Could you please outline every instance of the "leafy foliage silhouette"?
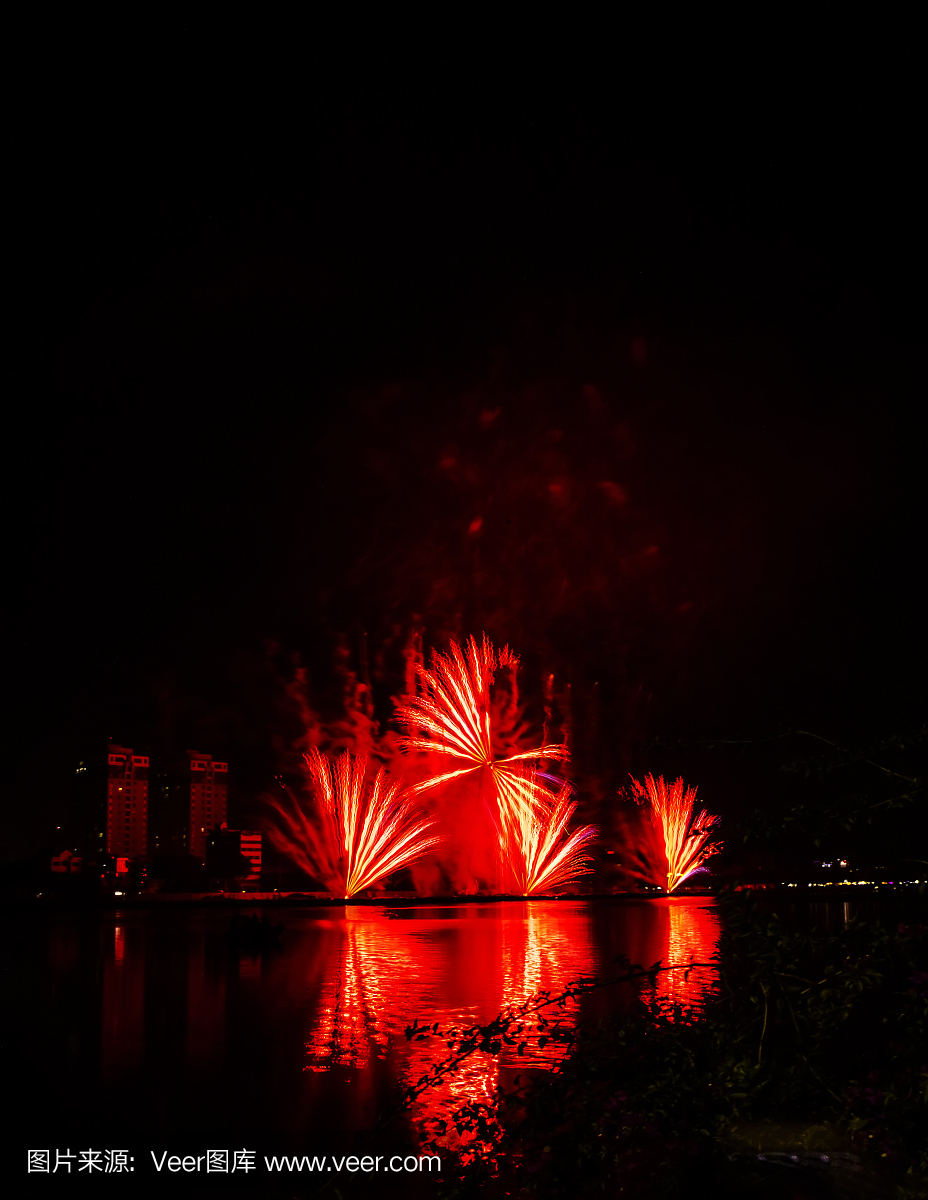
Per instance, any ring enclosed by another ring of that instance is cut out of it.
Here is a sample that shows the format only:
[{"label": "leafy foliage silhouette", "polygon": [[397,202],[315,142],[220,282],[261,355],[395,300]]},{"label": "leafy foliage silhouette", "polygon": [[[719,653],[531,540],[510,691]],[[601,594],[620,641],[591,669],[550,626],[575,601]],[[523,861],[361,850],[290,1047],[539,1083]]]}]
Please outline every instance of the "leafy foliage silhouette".
[{"label": "leafy foliage silhouette", "polygon": [[[901,1196],[917,1196],[928,1171],[924,1134],[928,1088],[928,982],[925,926],[900,925],[894,929],[853,921],[841,932],[793,931],[750,896],[733,892],[720,898],[726,924],[719,951],[720,990],[696,1020],[679,1009],[670,1016],[655,1016],[638,1005],[597,1024],[573,1027],[547,1011],[566,1008],[594,988],[649,981],[680,964],[646,968],[625,963],[614,980],[579,980],[557,995],[543,992],[483,1025],[456,1032],[414,1022],[405,1032],[410,1039],[444,1038],[446,1052],[406,1093],[407,1106],[452,1075],[473,1052],[499,1054],[505,1044],[521,1055],[531,1041],[542,1048],[550,1038],[568,1042],[571,1051],[556,1071],[497,1096],[496,1105],[466,1104],[453,1116],[463,1166],[448,1194],[601,1196],[604,1188],[629,1196],[691,1195],[701,1186],[725,1196],[762,1181],[778,1158],[731,1155],[744,1128],[787,1121],[856,1147],[864,1167],[848,1155],[810,1156],[820,1171],[826,1163],[872,1187],[874,1164],[884,1172],[877,1183]],[[440,1152],[442,1130],[427,1146]]]}]

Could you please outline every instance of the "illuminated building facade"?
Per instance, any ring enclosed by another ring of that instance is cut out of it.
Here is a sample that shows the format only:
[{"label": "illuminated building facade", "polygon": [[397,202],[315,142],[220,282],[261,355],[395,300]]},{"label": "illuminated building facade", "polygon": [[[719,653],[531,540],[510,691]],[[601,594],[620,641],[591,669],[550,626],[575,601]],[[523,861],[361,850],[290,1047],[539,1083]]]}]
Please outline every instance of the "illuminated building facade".
[{"label": "illuminated building facade", "polygon": [[214,761],[210,755],[188,750],[189,766],[189,791],[190,799],[188,833],[188,853],[203,860],[206,854],[208,833],[213,829],[224,824],[227,818],[227,793],[228,763]]},{"label": "illuminated building facade", "polygon": [[130,858],[143,857],[147,854],[148,819],[149,757],[144,755],[136,755],[131,748],[122,747],[111,743],[108,747],[106,834],[106,852],[111,855]]},{"label": "illuminated building facade", "polygon": [[251,861],[252,867],[246,878],[246,882],[255,882],[260,878],[262,862],[262,836],[260,832],[242,831],[240,837],[240,853]]}]

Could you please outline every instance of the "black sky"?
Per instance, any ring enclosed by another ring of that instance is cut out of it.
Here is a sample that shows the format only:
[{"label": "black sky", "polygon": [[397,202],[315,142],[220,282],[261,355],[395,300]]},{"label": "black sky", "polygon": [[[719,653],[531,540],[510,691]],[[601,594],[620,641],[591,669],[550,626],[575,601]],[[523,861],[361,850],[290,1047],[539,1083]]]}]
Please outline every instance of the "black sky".
[{"label": "black sky", "polygon": [[894,27],[708,31],[664,54],[652,31],[573,31],[568,47],[550,29],[544,47],[484,31],[456,53],[377,48],[310,32],[249,46],[239,31],[161,30],[148,41],[125,29],[97,45],[87,28],[36,57],[17,109],[11,382],[8,415],[9,691],[3,841],[14,854],[52,839],[75,760],[107,737],[155,748],[201,742],[238,762],[242,804],[275,766],[268,640],[282,672],[294,650],[309,664],[319,706],[334,705],[333,648],[386,647],[377,689],[386,713],[402,640],[416,615],[433,641],[485,629],[524,652],[528,690],[549,669],[571,682],[607,776],[639,764],[649,738],[816,723],[834,735],[877,735],[921,720],[924,643],[918,579],[924,527],[923,362],[915,56],[905,14]]}]

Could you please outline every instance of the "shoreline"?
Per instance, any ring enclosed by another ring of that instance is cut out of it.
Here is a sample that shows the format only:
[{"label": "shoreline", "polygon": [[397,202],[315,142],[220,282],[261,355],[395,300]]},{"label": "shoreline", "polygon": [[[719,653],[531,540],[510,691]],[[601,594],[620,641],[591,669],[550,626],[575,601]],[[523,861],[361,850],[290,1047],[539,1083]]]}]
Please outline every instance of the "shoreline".
[{"label": "shoreline", "polygon": [[[622,902],[715,900],[718,890],[694,889],[670,894],[654,891],[543,894],[532,896],[518,896],[510,894],[479,894],[422,896],[407,892],[355,897],[343,899],[319,892],[206,892],[79,896],[50,895],[31,898],[9,898],[6,903],[13,908],[37,911],[57,909],[100,910],[201,908],[206,909],[272,908],[446,908],[476,905],[523,904],[536,902],[617,901]],[[784,899],[817,903],[829,900],[848,900],[907,894],[918,887],[917,883],[901,882],[897,884],[825,885],[772,885],[750,888],[761,900]]]}]

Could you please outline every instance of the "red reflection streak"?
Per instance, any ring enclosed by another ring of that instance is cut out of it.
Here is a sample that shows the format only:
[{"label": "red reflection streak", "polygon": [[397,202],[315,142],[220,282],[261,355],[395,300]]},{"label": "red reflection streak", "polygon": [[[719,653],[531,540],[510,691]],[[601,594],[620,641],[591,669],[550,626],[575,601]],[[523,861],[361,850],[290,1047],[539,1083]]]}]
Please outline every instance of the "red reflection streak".
[{"label": "red reflection streak", "polygon": [[112,958],[107,954],[103,960],[101,1072],[106,1077],[114,1077],[141,1065],[144,1057],[145,1027],[145,955],[144,940],[134,941],[130,954],[126,953],[126,928],[118,924],[114,931]]},{"label": "red reflection streak", "polygon": [[[495,1012],[520,1005],[544,988],[556,996],[569,982],[592,974],[594,960],[588,921],[568,912],[546,912],[532,906],[510,907],[501,926],[501,943],[499,957],[499,998]],[[521,1069],[554,1069],[569,1050],[565,1043],[549,1042],[542,1050],[537,1046],[537,1033],[534,1046],[530,1043],[521,1057],[515,1047],[504,1047],[499,1057],[478,1053],[471,1056],[458,1073],[449,1077],[441,1088],[427,1091],[415,1105],[414,1116],[421,1126],[425,1139],[436,1135],[439,1120],[450,1122],[455,1112],[467,1103],[478,1102],[494,1109],[503,1072],[510,1081]],[[416,1065],[409,1075],[410,1083],[425,1074],[443,1043],[428,1042],[414,1060]],[[559,1010],[555,1005],[545,1016],[572,1025],[576,1022],[577,1009]],[[441,1021],[442,1028],[467,1025],[454,1013]],[[451,1150],[459,1143],[451,1128],[440,1139]]]},{"label": "red reflection streak", "polygon": [[[714,908],[700,903],[675,903],[671,901],[661,904],[662,961],[664,965],[710,962],[713,958],[721,931],[721,922]],[[672,1018],[677,1005],[687,1011],[691,1019],[712,992],[719,973],[713,966],[681,967],[660,974],[654,991],[643,996],[650,1010]]]},{"label": "red reflection streak", "polygon": [[186,986],[187,1000],[186,1055],[188,1063],[201,1064],[222,1058],[226,1034],[225,994],[226,984],[224,975],[213,975],[207,970],[206,939],[203,931],[199,929],[193,936],[188,953]]},{"label": "red reflection streak", "polygon": [[397,936],[390,923],[377,915],[370,919],[363,910],[349,908],[346,912],[345,933],[340,962],[336,971],[324,984],[317,1012],[316,1024],[307,1043],[307,1052],[311,1060],[306,1069],[325,1072],[334,1066],[366,1068],[372,1055],[385,1059],[389,1041],[388,1034],[404,1014],[393,1011],[401,997],[408,997],[411,1008],[413,1003],[410,987],[416,976],[417,964],[405,939]]},{"label": "red reflection streak", "polygon": [[[491,920],[461,923],[445,921],[398,922],[367,910],[348,910],[341,957],[337,970],[324,985],[315,1023],[307,1043],[308,1071],[326,1071],[337,1067],[367,1068],[373,1056],[383,1059],[392,1051],[402,1087],[415,1083],[445,1051],[445,1038],[406,1042],[403,1031],[415,1016],[421,1023],[438,1023],[443,1032],[490,1020],[503,1008],[518,1005],[544,987],[555,993],[577,977],[591,974],[594,962],[588,919],[562,904],[553,912],[527,906],[508,907],[502,920],[495,911]],[[499,1058],[477,1052],[439,1086],[422,1094],[411,1114],[425,1136],[430,1136],[437,1120],[449,1120],[463,1104],[474,1101],[494,1106],[502,1067],[553,1067],[564,1056],[564,1046],[551,1042],[541,1051],[536,1044],[520,1059],[510,1047]],[[458,961],[467,961],[474,977],[455,981],[454,992],[463,999],[451,1006],[442,997]],[[551,1015],[573,1023],[575,1011],[553,1010]],[[458,956],[456,942],[475,941],[467,955]],[[434,938],[436,925],[447,938]]]},{"label": "red reflection streak", "polygon": [[[524,905],[525,916],[517,938],[510,940],[502,955],[503,975],[501,1007],[517,1006],[544,989],[556,996],[570,983],[582,977],[591,977],[594,971],[594,954],[587,920],[556,912],[536,911],[532,906]],[[552,1067],[563,1057],[563,1048],[550,1043],[542,1050],[530,1045],[521,1059],[509,1047],[503,1052],[502,1061]],[[563,1011],[555,1007],[545,1015],[552,1020],[563,1015]],[[572,1022],[575,1009],[567,1009],[566,1020]]]}]

